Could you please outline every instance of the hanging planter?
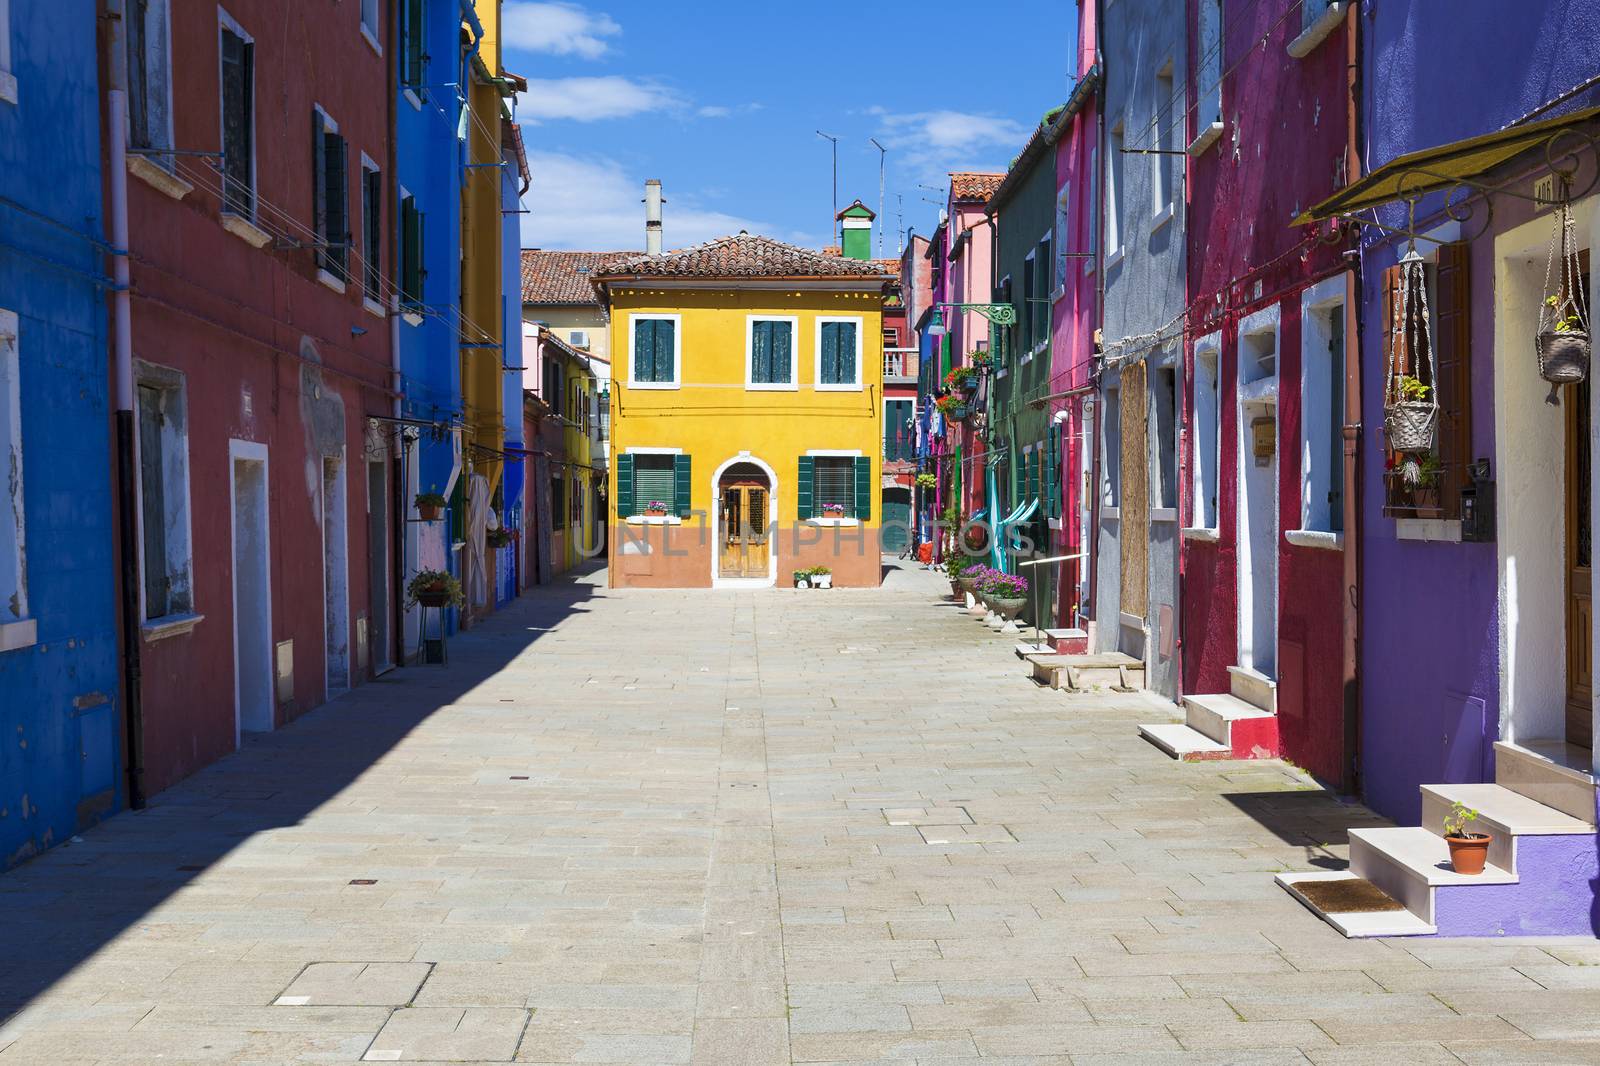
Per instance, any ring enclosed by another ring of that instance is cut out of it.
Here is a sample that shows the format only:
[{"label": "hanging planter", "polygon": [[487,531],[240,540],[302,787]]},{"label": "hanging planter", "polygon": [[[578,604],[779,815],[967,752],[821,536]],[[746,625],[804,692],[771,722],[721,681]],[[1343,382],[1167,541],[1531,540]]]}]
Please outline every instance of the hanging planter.
[{"label": "hanging planter", "polygon": [[[1432,451],[1437,432],[1439,408],[1434,387],[1433,341],[1431,337],[1423,261],[1413,246],[1400,261],[1400,281],[1391,333],[1385,388],[1384,426],[1389,449],[1402,454]],[[1417,353],[1419,361],[1410,367],[1402,366],[1400,358],[1402,352]]]},{"label": "hanging planter", "polygon": [[[1536,350],[1541,377],[1552,385],[1547,402],[1558,403],[1557,389],[1560,385],[1581,383],[1587,377],[1591,355],[1589,319],[1582,279],[1578,271],[1578,253],[1574,221],[1566,196],[1566,184],[1563,179],[1563,195],[1555,213],[1555,230],[1551,238],[1545,285],[1545,299],[1540,311]],[[1558,255],[1563,266],[1558,277],[1554,269]]]}]

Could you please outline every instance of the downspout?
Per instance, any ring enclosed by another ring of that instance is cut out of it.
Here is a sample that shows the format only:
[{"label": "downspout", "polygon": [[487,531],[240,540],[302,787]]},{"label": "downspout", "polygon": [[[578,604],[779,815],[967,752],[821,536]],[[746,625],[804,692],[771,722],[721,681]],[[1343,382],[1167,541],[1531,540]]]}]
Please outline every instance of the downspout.
[{"label": "downspout", "polygon": [[[1094,227],[1096,267],[1094,320],[1099,324],[1090,333],[1091,357],[1090,378],[1095,386],[1096,415],[1093,432],[1103,435],[1106,412],[1103,393],[1099,388],[1101,366],[1095,361],[1098,357],[1096,337],[1101,335],[1104,323],[1105,271],[1103,244],[1103,213],[1094,202],[1088,208],[1094,213],[1090,224]],[[1082,548],[1088,554],[1084,564],[1088,567],[1088,597],[1079,614],[1086,619],[1098,619],[1098,560],[1100,541],[1102,495],[1100,489],[1103,461],[1098,440],[1090,441],[1093,498],[1090,538],[1092,543]],[[1096,100],[1096,127],[1094,153],[1097,171],[1103,160],[1105,141],[1105,103],[1107,71],[1102,49],[1103,38],[1104,0],[1092,0],[1095,8],[1095,58],[1102,72]],[[1099,200],[1104,194],[1104,182],[1096,172],[1091,179]],[[1092,641],[1089,650],[1095,651]]]},{"label": "downspout", "polygon": [[136,508],[134,399],[127,189],[126,59],[124,49],[125,7],[121,0],[110,0],[109,67],[110,77],[106,115],[111,225],[113,296],[112,307],[119,548],[121,567],[122,664],[127,755],[127,799],[130,810],[145,808],[141,651],[142,633],[139,598],[140,580]]},{"label": "downspout", "polygon": [[[392,593],[387,599],[390,617],[390,662],[397,666],[404,665],[405,615],[403,596],[407,534],[405,494],[410,487],[406,461],[406,427],[397,421],[389,431],[395,436],[390,473],[395,485],[390,503],[390,577]],[[399,169],[398,96],[400,89],[398,64],[390,63],[387,77],[389,126],[388,164],[392,190],[389,234],[399,235],[400,178]],[[402,395],[403,381],[399,297],[392,284],[387,318],[391,351],[391,416],[397,419],[402,417]],[[390,56],[400,56],[402,43],[399,18],[390,18]],[[391,264],[398,263],[399,239],[389,242]],[[391,277],[399,271],[391,270]]]},{"label": "downspout", "polygon": [[[1362,420],[1361,363],[1365,310],[1362,298],[1362,263],[1358,239],[1351,270],[1346,272],[1345,330],[1345,424],[1342,431],[1344,472],[1343,514],[1344,548],[1342,555],[1344,584],[1342,660],[1345,766],[1342,787],[1347,794],[1359,795],[1362,785],[1359,758],[1361,738],[1360,662],[1360,560],[1363,487],[1360,478],[1360,440]],[[1358,5],[1351,5],[1347,18],[1347,180],[1356,181],[1362,173],[1363,120],[1360,57],[1362,42]]]}]

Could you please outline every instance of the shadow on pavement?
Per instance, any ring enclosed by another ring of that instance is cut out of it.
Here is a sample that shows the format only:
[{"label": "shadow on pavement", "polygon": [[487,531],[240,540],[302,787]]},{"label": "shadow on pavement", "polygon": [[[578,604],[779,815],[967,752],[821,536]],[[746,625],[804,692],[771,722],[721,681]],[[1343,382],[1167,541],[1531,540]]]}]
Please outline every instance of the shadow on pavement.
[{"label": "shadow on pavement", "polygon": [[1317,789],[1302,791],[1228,793],[1222,797],[1288,845],[1304,848],[1307,863],[1315,867],[1336,870],[1348,867],[1347,859],[1333,853],[1330,849],[1349,845],[1348,829],[1389,826],[1391,822],[1357,803],[1343,801],[1332,792]]}]

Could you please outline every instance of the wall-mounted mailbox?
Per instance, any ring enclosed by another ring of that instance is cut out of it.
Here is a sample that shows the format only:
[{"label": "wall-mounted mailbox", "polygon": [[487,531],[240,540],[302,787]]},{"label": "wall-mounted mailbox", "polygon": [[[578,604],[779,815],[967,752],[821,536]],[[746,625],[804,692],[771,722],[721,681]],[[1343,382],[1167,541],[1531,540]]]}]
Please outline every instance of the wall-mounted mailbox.
[{"label": "wall-mounted mailbox", "polygon": [[1470,464],[1468,469],[1470,484],[1462,489],[1460,494],[1461,526],[1461,538],[1463,542],[1492,542],[1495,538],[1495,482],[1490,479],[1490,465],[1488,460],[1479,460]]},{"label": "wall-mounted mailbox", "polygon": [[1251,424],[1253,444],[1253,452],[1258,466],[1268,466],[1275,452],[1276,438],[1276,427],[1275,418],[1269,416],[1254,419]]}]

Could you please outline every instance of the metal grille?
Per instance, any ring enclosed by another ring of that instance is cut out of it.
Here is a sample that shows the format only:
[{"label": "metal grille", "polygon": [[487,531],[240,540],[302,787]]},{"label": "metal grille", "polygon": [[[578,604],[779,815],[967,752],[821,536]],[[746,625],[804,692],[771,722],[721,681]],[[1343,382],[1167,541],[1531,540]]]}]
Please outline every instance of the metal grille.
[{"label": "metal grille", "polygon": [[669,509],[673,506],[675,489],[673,459],[672,455],[637,455],[634,459],[635,508],[641,513],[650,502],[656,501],[666,504]]},{"label": "metal grille", "polygon": [[838,504],[843,506],[845,516],[854,516],[854,459],[849,457],[818,457],[815,461],[815,484],[814,503],[816,515],[823,515],[825,504]]}]

